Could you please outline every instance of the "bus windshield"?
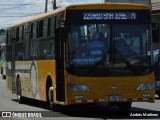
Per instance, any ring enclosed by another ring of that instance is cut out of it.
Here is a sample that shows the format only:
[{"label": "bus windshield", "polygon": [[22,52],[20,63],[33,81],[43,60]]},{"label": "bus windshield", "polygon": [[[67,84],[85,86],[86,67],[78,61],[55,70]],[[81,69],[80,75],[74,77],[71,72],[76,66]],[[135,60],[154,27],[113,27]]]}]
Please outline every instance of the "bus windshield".
[{"label": "bus windshield", "polygon": [[121,76],[140,75],[144,75],[150,73],[152,67],[150,51],[151,50],[150,43],[149,28],[149,24],[76,24],[70,26],[69,40],[67,45],[66,68],[69,72],[75,75],[82,76]]}]

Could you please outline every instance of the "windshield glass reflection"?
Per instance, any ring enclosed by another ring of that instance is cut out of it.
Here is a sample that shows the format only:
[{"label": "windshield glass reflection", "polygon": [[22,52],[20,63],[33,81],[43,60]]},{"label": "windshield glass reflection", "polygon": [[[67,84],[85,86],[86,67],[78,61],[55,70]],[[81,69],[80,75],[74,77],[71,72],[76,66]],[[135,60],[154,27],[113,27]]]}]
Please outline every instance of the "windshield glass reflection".
[{"label": "windshield glass reflection", "polygon": [[150,45],[148,37],[149,30],[148,29],[148,25],[125,25],[119,24],[121,25],[115,24],[117,25],[99,24],[88,24],[86,25],[72,25],[70,29],[70,33],[69,40],[67,46],[67,60],[66,66],[67,70],[73,74],[83,76],[113,76],[118,75],[116,76],[124,75],[122,76],[133,75],[139,75],[146,74],[151,71],[151,65],[150,56],[146,53],[151,50]]}]

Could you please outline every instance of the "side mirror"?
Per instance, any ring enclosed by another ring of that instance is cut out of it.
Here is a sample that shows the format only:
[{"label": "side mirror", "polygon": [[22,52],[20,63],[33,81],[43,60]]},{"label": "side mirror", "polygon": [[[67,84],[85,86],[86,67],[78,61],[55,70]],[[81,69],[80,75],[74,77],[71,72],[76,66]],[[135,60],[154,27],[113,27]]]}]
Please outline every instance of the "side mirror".
[{"label": "side mirror", "polygon": [[60,40],[61,41],[66,42],[68,39],[68,28],[63,26],[64,27],[58,27],[56,30],[56,34],[55,32],[56,39]]},{"label": "side mirror", "polygon": [[159,24],[155,23],[152,23],[152,42],[155,43],[159,43],[160,40],[158,39],[160,38],[159,33],[160,32],[159,29]]}]

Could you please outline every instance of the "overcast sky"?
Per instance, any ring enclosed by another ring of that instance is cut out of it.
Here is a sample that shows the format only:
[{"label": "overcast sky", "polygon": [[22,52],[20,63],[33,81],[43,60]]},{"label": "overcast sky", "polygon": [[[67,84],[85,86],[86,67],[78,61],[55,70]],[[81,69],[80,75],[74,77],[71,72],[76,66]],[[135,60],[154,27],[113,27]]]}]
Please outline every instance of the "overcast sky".
[{"label": "overcast sky", "polygon": [[[34,15],[37,15],[41,13],[44,13],[45,9],[45,1],[47,0],[0,0],[0,29],[3,28],[5,28],[13,23],[17,21],[21,21],[19,20],[24,19],[27,17],[30,17]],[[103,2],[105,0],[57,0],[57,5],[60,6],[72,4],[83,3],[99,2]],[[52,1],[54,0],[48,0],[48,11],[52,10]]]}]

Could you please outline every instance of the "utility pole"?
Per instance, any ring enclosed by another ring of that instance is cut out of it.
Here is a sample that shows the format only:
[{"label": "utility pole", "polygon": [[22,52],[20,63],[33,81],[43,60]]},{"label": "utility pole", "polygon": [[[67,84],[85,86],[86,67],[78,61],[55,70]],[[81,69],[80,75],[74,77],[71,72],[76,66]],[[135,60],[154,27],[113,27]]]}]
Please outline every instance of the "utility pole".
[{"label": "utility pole", "polygon": [[53,10],[57,9],[56,8],[56,0],[52,0],[53,4]]},{"label": "utility pole", "polygon": [[48,6],[48,0],[46,0],[45,5],[45,14],[47,12]]}]

